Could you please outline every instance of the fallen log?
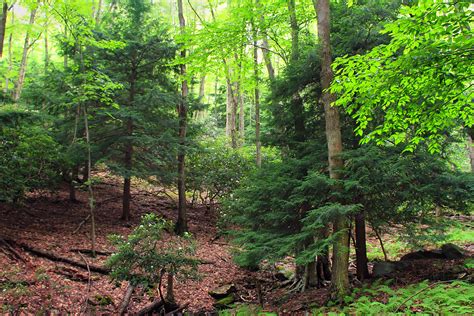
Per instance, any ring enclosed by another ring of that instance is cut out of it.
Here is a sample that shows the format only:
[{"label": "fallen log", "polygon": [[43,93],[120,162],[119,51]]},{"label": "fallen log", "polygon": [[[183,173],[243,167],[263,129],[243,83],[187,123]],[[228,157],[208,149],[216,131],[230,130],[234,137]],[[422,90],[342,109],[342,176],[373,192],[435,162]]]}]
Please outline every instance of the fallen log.
[{"label": "fallen log", "polygon": [[152,313],[164,305],[163,301],[161,300],[156,300],[142,309],[137,313],[137,316],[143,316]]},{"label": "fallen log", "polygon": [[[72,252],[87,254],[92,254],[92,250],[88,249],[86,249],[74,248],[69,250]],[[113,252],[105,251],[103,251],[95,250],[96,255],[99,255],[108,256],[114,253]]]},{"label": "fallen log", "polygon": [[177,308],[176,309],[165,314],[165,316],[173,316],[177,313],[181,312],[183,310],[188,307],[189,303],[186,304]]},{"label": "fallen log", "polygon": [[107,275],[110,273],[110,269],[103,267],[92,265],[88,265],[84,263],[76,261],[72,259],[61,257],[49,252],[39,249],[37,249],[25,244],[16,242],[12,240],[5,239],[8,243],[14,244],[35,255],[41,257],[48,259],[52,261],[66,263],[83,269],[102,274]]},{"label": "fallen log", "polygon": [[129,304],[133,293],[135,288],[135,286],[131,284],[129,284],[127,288],[126,293],[123,299],[121,306],[120,305],[119,315],[124,315]]},{"label": "fallen log", "polygon": [[18,260],[23,261],[21,262],[26,263],[26,260],[10,245],[8,241],[2,238],[0,238],[0,241],[14,257],[15,258]]}]

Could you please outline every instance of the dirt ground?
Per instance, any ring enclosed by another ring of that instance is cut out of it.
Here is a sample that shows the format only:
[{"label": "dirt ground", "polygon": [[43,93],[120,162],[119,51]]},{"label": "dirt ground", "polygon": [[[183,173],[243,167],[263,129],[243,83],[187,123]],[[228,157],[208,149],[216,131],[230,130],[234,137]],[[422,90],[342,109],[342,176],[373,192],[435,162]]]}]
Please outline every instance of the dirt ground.
[{"label": "dirt ground", "polygon": [[[14,249],[24,261],[14,256],[0,245],[0,284],[4,290],[0,294],[1,312],[25,313],[78,314],[83,313],[114,314],[120,305],[127,287],[126,283],[117,284],[106,275],[93,272],[89,275],[87,270],[67,264],[49,260],[26,251],[19,245],[23,244],[89,265],[103,266],[107,255],[100,255],[95,258],[80,254],[74,250],[90,248],[89,230],[90,222],[80,225],[88,215],[86,192],[77,191],[78,203],[69,202],[67,186],[55,193],[31,193],[21,207],[0,204],[0,237],[14,241]],[[189,207],[189,227],[197,243],[197,257],[206,263],[199,265],[200,280],[175,281],[175,294],[177,302],[182,305],[188,304],[187,310],[196,314],[213,314],[215,301],[207,292],[223,284],[234,284],[237,289],[237,300],[247,304],[256,304],[263,301],[265,310],[279,311],[280,315],[296,315],[312,306],[324,303],[327,297],[328,288],[310,290],[302,294],[287,294],[286,289],[276,286],[274,275],[268,271],[250,272],[240,268],[232,262],[231,247],[223,238],[218,238],[215,215],[204,206]],[[101,174],[102,183],[95,186],[97,234],[97,249],[106,253],[114,252],[106,237],[111,234],[127,235],[139,221],[143,214],[152,212],[174,221],[177,207],[172,199],[143,188],[132,190],[132,220],[127,223],[121,221],[121,188],[119,179]],[[448,261],[432,265],[427,269],[427,263],[421,260],[415,263],[397,278],[396,284],[401,285],[417,282],[447,270],[456,265],[457,261]],[[132,298],[128,311],[133,314],[154,300],[159,295],[138,289]]]}]

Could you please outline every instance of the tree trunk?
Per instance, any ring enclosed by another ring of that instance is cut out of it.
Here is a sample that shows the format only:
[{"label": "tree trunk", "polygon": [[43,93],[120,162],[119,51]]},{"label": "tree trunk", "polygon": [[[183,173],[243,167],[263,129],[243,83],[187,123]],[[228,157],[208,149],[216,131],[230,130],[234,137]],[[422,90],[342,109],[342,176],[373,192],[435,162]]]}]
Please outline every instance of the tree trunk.
[{"label": "tree trunk", "polygon": [[95,20],[96,28],[100,23],[100,17],[102,4],[102,0],[99,0],[98,3],[97,9],[95,13]]},{"label": "tree trunk", "polygon": [[240,83],[238,89],[239,93],[238,97],[239,109],[239,131],[240,143],[243,144],[245,139],[245,118],[244,99],[244,95],[241,88]]},{"label": "tree trunk", "polygon": [[[262,49],[263,59],[265,63],[270,81],[273,82],[275,78],[275,71],[272,62],[270,52],[270,48],[266,34],[263,34],[262,45]],[[261,24],[264,25],[264,17],[262,14],[260,17]],[[260,0],[256,0],[256,6],[259,7],[260,5]],[[256,43],[253,44],[256,45]]]},{"label": "tree trunk", "polygon": [[231,118],[232,100],[231,87],[230,80],[226,80],[226,135],[227,137],[231,137],[232,123]]},{"label": "tree trunk", "polygon": [[[126,122],[126,126],[125,126],[127,138],[125,145],[125,152],[124,163],[125,171],[123,192],[122,215],[121,219],[126,221],[130,220],[131,187],[131,180],[133,164],[133,142],[131,138],[133,137],[134,124],[133,120],[130,116]],[[135,97],[135,89],[137,74],[137,70],[134,65],[131,70],[130,77],[129,102],[129,107],[132,107]]]},{"label": "tree trunk", "polygon": [[[91,252],[93,257],[97,256],[95,252],[96,246],[96,238],[95,215],[95,202],[94,198],[93,185],[91,181],[87,182],[88,193],[89,209],[90,213],[91,227]],[[87,168],[88,178],[91,179],[91,169],[92,165],[90,137],[89,130],[88,115],[86,106],[84,106],[84,123],[86,136],[87,150]]]},{"label": "tree trunk", "polygon": [[[335,95],[327,91],[333,79],[333,73],[331,67],[332,60],[330,42],[330,13],[329,0],[316,0],[316,8],[318,27],[318,35],[321,46],[321,86],[323,91],[322,96],[322,101],[324,105],[326,126],[326,134],[328,149],[329,172],[331,179],[340,179],[341,175],[340,170],[343,166],[343,161],[340,155],[343,150],[339,114],[337,108],[330,106],[336,99]],[[348,275],[349,257],[349,221],[345,215],[341,214],[336,216],[333,223],[333,232],[336,236],[333,247],[332,285],[331,298],[337,301],[342,302],[349,290],[349,279]]]},{"label": "tree trunk", "polygon": [[[46,74],[49,64],[50,57],[49,54],[48,35],[48,24],[46,24],[44,36],[44,64],[45,72]],[[47,19],[49,18],[47,17],[46,17]]]},{"label": "tree trunk", "polygon": [[[30,47],[30,43],[29,39],[30,37],[30,33],[31,32],[27,31],[24,42],[23,49],[22,57],[20,65],[19,74],[13,99],[15,100],[13,101],[18,101],[21,95],[21,93],[23,86],[25,78],[27,66],[27,63],[28,51]],[[34,23],[36,15],[37,10],[36,6],[31,12],[30,15],[29,25],[32,26]]]},{"label": "tree trunk", "polygon": [[467,142],[468,147],[469,159],[470,157],[471,172],[473,172],[474,174],[474,142],[473,144],[474,138],[474,126],[473,128],[469,128],[467,132],[468,144]]},{"label": "tree trunk", "polygon": [[174,290],[174,273],[170,272],[169,271],[167,278],[167,286],[166,303],[169,304],[173,304],[175,303]]},{"label": "tree trunk", "polygon": [[255,128],[256,150],[256,163],[258,167],[261,167],[261,152],[260,129],[260,99],[259,80],[258,57],[258,53],[256,33],[254,29],[254,50],[253,48],[254,66],[255,87],[254,91],[255,101]]},{"label": "tree trunk", "polygon": [[360,281],[366,280],[370,277],[367,264],[368,262],[367,256],[366,237],[366,231],[365,214],[362,212],[355,216],[355,236],[356,258],[357,276]]},{"label": "tree trunk", "polygon": [[[181,235],[188,231],[186,204],[185,169],[185,151],[186,139],[187,117],[187,108],[188,86],[186,78],[185,80],[186,72],[186,66],[184,63],[180,65],[180,74],[182,78],[181,89],[181,99],[178,106],[179,128],[179,138],[180,146],[178,154],[178,179],[177,183],[178,187],[178,217],[176,225],[176,232]],[[181,34],[185,34],[185,20],[183,10],[183,5],[182,0],[178,0],[178,14]],[[186,56],[186,51],[184,48],[181,52],[181,56],[184,60]]]},{"label": "tree trunk", "polygon": [[[13,63],[12,46],[12,34],[11,32],[9,36],[8,47],[8,69],[7,73],[5,77],[5,86],[4,91],[6,95],[9,91],[10,77],[10,73],[13,67]],[[13,25],[14,23],[14,13],[12,9],[11,22]]]},{"label": "tree trunk", "polygon": [[7,19],[8,7],[8,5],[6,1],[3,2],[2,10],[2,14],[0,18],[0,58],[4,57],[3,56],[3,51],[5,35]]},{"label": "tree trunk", "polygon": [[[303,142],[306,138],[304,111],[303,99],[300,96],[298,91],[293,94],[291,102],[291,110],[293,118],[294,123],[295,137],[295,141],[299,142]],[[291,59],[291,63],[296,63],[299,58],[299,28],[296,13],[295,0],[288,0],[288,8],[290,16],[291,38],[292,42]]]},{"label": "tree trunk", "polygon": [[[123,194],[122,207],[122,214],[121,219],[126,221],[130,220],[131,188],[131,176],[133,164],[132,162],[133,156],[133,145],[131,140],[127,138],[125,146],[125,150],[124,165],[126,174],[124,178]],[[129,138],[133,135],[133,119],[129,118],[126,123],[126,133]]]}]

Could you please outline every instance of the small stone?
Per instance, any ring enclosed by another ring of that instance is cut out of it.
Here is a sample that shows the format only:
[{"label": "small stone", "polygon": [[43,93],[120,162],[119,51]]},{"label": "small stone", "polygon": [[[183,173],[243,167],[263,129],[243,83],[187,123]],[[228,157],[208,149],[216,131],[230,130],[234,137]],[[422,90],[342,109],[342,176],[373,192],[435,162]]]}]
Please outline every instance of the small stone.
[{"label": "small stone", "polygon": [[233,284],[226,284],[214,289],[209,291],[208,294],[214,298],[217,299],[225,298],[226,297],[230,294],[236,291],[235,285]]}]

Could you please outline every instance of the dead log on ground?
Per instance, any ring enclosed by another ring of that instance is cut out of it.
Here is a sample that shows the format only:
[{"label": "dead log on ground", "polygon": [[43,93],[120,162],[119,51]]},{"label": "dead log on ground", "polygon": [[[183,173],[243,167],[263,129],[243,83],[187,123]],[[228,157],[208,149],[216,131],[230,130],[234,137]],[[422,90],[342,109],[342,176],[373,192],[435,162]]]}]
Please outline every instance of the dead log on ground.
[{"label": "dead log on ground", "polygon": [[126,293],[122,302],[121,307],[120,305],[119,315],[124,315],[128,306],[135,288],[135,285],[129,284],[127,288]]},{"label": "dead log on ground", "polygon": [[137,313],[137,316],[143,316],[152,313],[162,307],[163,307],[164,304],[162,300],[155,300],[155,301],[148,305],[142,309]]},{"label": "dead log on ground", "polygon": [[76,261],[72,259],[61,257],[49,252],[42,250],[34,248],[28,245],[22,243],[18,243],[12,240],[5,239],[8,243],[14,244],[35,255],[41,257],[48,259],[52,261],[66,263],[86,270],[90,269],[90,271],[106,275],[110,274],[110,269],[103,267],[92,265],[87,266],[87,264],[80,262]]}]

